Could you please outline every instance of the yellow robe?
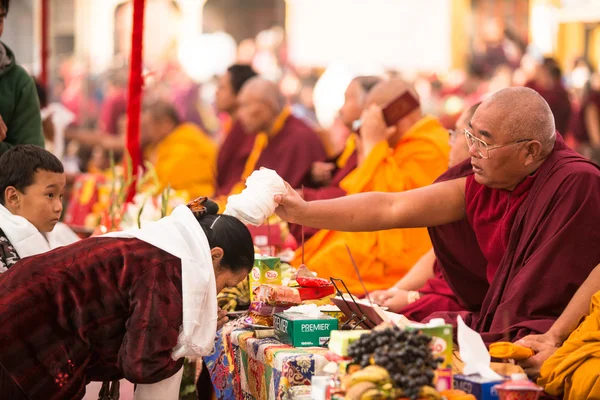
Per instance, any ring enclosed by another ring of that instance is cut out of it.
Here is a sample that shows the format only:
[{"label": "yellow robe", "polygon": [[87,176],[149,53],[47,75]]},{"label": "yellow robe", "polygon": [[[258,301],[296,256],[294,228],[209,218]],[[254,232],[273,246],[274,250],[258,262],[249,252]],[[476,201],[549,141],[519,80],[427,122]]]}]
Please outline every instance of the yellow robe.
[{"label": "yellow robe", "polygon": [[213,196],[215,189],[217,148],[209,136],[194,124],[186,123],[179,126],[168,136],[159,143],[154,150],[153,161],[160,183],[164,188],[170,185],[174,190],[186,191],[191,198],[202,196]]},{"label": "yellow robe", "polygon": [[[351,292],[360,296],[364,293],[350,260],[345,245],[349,246],[368,290],[387,289],[403,276],[416,262],[419,258],[432,247],[426,228],[350,233],[322,230],[305,243],[305,259],[307,266],[321,277],[328,278],[333,277],[343,279]],[[372,191],[389,192],[400,192],[430,185],[439,176],[447,170],[449,153],[448,132],[434,117],[424,117],[404,135],[393,150],[386,141],[379,143],[357,169],[345,178],[340,185],[348,194],[352,194]],[[298,249],[293,265],[301,264],[301,249]]]},{"label": "yellow robe", "polygon": [[564,395],[564,400],[591,399],[600,399],[600,291],[592,297],[591,312],[564,343],[543,365],[541,369],[538,384],[544,387],[547,393],[556,396]]}]

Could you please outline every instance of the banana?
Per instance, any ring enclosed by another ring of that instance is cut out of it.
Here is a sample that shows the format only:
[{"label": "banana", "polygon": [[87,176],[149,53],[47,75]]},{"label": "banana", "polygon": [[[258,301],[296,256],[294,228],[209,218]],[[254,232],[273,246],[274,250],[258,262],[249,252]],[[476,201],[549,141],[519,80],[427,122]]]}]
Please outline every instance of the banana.
[{"label": "banana", "polygon": [[359,382],[373,382],[381,384],[389,383],[390,379],[389,373],[382,367],[376,365],[372,365],[363,369],[352,374],[350,381],[350,387]]},{"label": "banana", "polygon": [[440,400],[443,398],[437,390],[430,386],[423,386],[420,391],[420,397],[425,398],[429,400]]},{"label": "banana", "polygon": [[369,390],[377,387],[375,383],[371,382],[365,382],[360,382],[354,385],[349,389],[347,390],[345,398],[347,400],[360,400],[363,394]]},{"label": "banana", "polygon": [[360,398],[360,400],[383,400],[388,399],[388,397],[385,393],[380,390],[376,388],[374,388],[367,390]]}]

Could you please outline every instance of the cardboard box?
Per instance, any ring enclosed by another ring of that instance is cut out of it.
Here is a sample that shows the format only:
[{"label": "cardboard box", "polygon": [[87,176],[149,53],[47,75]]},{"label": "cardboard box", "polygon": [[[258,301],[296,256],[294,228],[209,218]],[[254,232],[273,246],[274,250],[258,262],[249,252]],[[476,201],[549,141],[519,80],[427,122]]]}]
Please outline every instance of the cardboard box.
[{"label": "cardboard box", "polygon": [[295,347],[314,347],[323,346],[330,338],[331,332],[338,329],[338,320],[329,316],[323,314],[318,317],[309,317],[303,314],[295,313],[285,313],[278,313],[274,315],[274,323],[275,335],[282,343],[291,345]]},{"label": "cardboard box", "polygon": [[440,357],[445,360],[440,363],[436,372],[435,384],[438,391],[448,390],[453,388],[452,370],[453,352],[453,330],[452,325],[440,321],[432,320],[432,322],[424,325],[417,325],[413,327],[410,326],[406,329],[417,330],[428,336],[432,337],[431,348],[434,357]]},{"label": "cardboard box", "polygon": [[503,382],[502,380],[495,380],[484,378],[478,375],[471,375],[467,376],[458,374],[454,376],[454,388],[475,396],[479,400],[498,400],[499,398],[494,386],[495,386]]},{"label": "cardboard box", "polygon": [[263,284],[281,285],[282,281],[281,266],[280,258],[274,257],[264,256],[256,254],[255,257],[254,265],[249,275],[250,300],[254,301],[254,290]]}]

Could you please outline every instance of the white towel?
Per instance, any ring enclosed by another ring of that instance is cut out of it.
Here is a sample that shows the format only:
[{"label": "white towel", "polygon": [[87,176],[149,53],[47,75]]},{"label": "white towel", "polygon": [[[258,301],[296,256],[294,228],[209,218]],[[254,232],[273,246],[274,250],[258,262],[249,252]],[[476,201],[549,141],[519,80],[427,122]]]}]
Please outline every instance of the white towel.
[{"label": "white towel", "polygon": [[284,180],[273,170],[262,168],[254,172],[246,179],[246,187],[241,194],[229,196],[224,214],[233,216],[245,223],[250,225],[259,226],[274,213],[277,204],[274,200],[274,195],[284,195],[287,191]]}]

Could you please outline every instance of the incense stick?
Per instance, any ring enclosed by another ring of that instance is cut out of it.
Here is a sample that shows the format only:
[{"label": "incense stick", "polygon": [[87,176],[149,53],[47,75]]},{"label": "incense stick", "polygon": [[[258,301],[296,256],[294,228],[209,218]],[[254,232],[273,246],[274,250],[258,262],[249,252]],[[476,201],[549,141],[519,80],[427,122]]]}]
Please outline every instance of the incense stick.
[{"label": "incense stick", "polygon": [[371,300],[365,285],[358,268],[356,263],[347,244],[345,244],[347,251],[353,266],[357,274],[360,283],[365,293],[365,296],[369,302],[372,307],[374,306],[373,302]]}]

